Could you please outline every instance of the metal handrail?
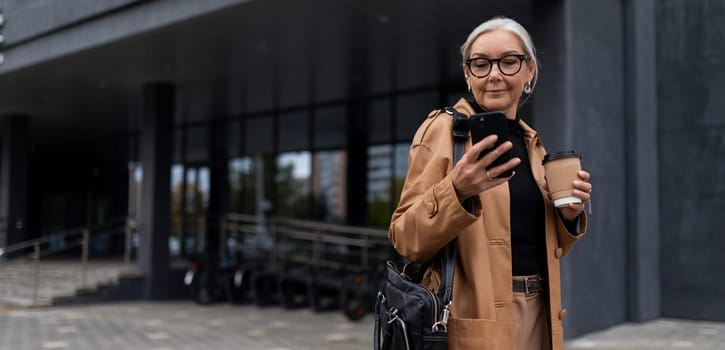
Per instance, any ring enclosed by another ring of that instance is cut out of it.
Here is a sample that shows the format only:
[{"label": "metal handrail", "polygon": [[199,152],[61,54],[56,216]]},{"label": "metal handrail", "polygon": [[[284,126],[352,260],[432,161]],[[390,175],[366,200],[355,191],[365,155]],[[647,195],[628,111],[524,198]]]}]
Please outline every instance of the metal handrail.
[{"label": "metal handrail", "polygon": [[[354,226],[349,226],[303,220],[281,217],[276,217],[271,219],[275,226],[280,227],[288,226],[310,230],[319,234],[318,239],[314,241],[313,263],[318,269],[324,265],[340,265],[337,263],[324,258],[321,246],[325,243],[335,243],[355,247],[360,249],[360,265],[356,268],[361,268],[366,270],[371,268],[370,263],[369,254],[370,250],[376,246],[389,245],[388,234],[387,230],[373,228]],[[279,227],[277,231],[281,231]]]},{"label": "metal handrail", "polygon": [[82,233],[82,228],[65,230],[52,233],[50,236],[46,236],[18,243],[4,247],[0,247],[0,257],[7,255],[8,253],[12,253],[23,250],[43,244],[48,243],[53,240],[58,239],[62,239]]},{"label": "metal handrail", "polygon": [[274,217],[269,220],[279,224],[288,225],[292,225],[317,231],[326,231],[347,234],[366,236],[373,238],[387,239],[387,230],[374,228],[355,226],[351,226],[327,223],[323,222],[311,221],[282,217]]},{"label": "metal handrail", "polygon": [[[0,247],[0,258],[10,253],[12,253],[33,247],[37,244],[41,245],[49,243],[54,240],[61,239],[65,239],[71,236],[77,235],[79,236],[83,234],[83,230],[88,228],[86,226],[55,231],[46,234],[45,236],[17,243],[3,247]],[[107,224],[91,226],[89,230],[94,231],[115,226],[122,221],[120,220],[111,220],[111,224]]]},{"label": "metal handrail", "polygon": [[[227,234],[268,234],[274,243],[268,259],[268,267],[274,270],[283,266],[286,262],[310,266],[317,271],[324,267],[336,270],[367,270],[371,268],[369,254],[370,250],[380,247],[389,246],[388,234],[387,230],[366,227],[350,226],[282,217],[271,217],[264,221],[253,215],[234,213],[229,213],[221,216],[221,238],[222,243]],[[354,248],[357,253],[350,257],[359,260],[355,263],[351,262],[347,263],[334,260],[326,252],[325,245],[342,245]],[[306,256],[290,255],[288,243],[296,244],[292,242],[309,242],[304,244],[310,244],[309,249]]]},{"label": "metal handrail", "polygon": [[[30,255],[34,265],[33,270],[33,297],[32,306],[38,306],[38,294],[40,282],[40,263],[41,257],[45,257],[70,250],[79,246],[82,246],[81,261],[81,286],[86,286],[89,247],[92,231],[107,228],[112,228],[118,220],[113,220],[114,224],[99,225],[88,227],[83,227],[58,231],[51,233],[46,236],[14,244],[6,247],[0,248],[0,258],[6,257],[8,253],[14,253],[22,251],[32,247],[33,251]],[[136,224],[134,220],[126,217],[124,229],[118,230],[111,230],[111,235],[125,234],[124,247],[124,263],[128,265],[130,262],[131,240],[133,232],[136,228]],[[41,245],[48,244],[52,241],[59,239],[65,240],[63,246],[59,248],[53,247],[47,249],[41,250]],[[74,241],[67,242],[74,236],[81,236],[81,238]]]}]

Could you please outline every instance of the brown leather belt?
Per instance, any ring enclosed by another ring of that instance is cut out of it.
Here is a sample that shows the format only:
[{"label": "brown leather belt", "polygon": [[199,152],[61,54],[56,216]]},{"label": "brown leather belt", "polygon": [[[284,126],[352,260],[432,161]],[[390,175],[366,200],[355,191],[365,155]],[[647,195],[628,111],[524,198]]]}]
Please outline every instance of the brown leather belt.
[{"label": "brown leather belt", "polygon": [[527,277],[523,280],[519,279],[513,279],[513,292],[524,293],[528,295],[536,293],[540,293],[546,290],[546,285],[544,277],[539,275],[532,277]]}]

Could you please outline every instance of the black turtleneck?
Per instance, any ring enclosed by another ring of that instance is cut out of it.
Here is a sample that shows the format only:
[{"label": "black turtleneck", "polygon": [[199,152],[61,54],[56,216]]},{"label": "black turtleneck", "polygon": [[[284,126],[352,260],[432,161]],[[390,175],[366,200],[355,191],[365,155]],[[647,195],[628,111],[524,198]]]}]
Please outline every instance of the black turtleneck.
[{"label": "black turtleneck", "polygon": [[[534,179],[530,164],[523,132],[517,118],[516,120],[508,120],[509,138],[513,145],[511,150],[512,156],[520,158],[521,162],[513,170],[517,173],[508,181],[510,197],[511,249],[512,253],[512,275],[517,276],[531,275],[539,273],[545,273],[545,211],[543,197]],[[477,113],[484,112],[478,104],[469,100],[469,102]]]},{"label": "black turtleneck", "polygon": [[521,163],[514,168],[516,174],[509,180],[511,227],[512,271],[514,276],[532,275],[545,272],[545,209],[542,195],[534,179],[531,169],[526,146],[523,135],[523,131],[517,120],[508,120],[509,130],[509,138],[513,145],[512,156],[521,158]]}]

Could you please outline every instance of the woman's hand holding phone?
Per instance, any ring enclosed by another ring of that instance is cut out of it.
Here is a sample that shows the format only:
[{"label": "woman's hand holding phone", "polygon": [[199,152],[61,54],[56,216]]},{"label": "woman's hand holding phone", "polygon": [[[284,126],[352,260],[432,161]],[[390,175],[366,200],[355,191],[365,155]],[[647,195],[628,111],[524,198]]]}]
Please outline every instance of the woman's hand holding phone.
[{"label": "woman's hand holding phone", "polygon": [[[507,119],[505,114],[499,110],[492,112],[486,112],[474,114],[469,117],[470,132],[472,144],[478,143],[486,137],[490,135],[497,135],[497,141],[487,149],[480,153],[479,158],[484,156],[494,148],[509,140],[509,132]],[[512,157],[508,152],[498,154],[497,158],[487,167],[487,170],[504,163]],[[506,171],[502,173],[497,173],[497,177],[505,178],[511,176],[512,171]]]},{"label": "woman's hand holding phone", "polygon": [[[462,156],[460,161],[455,165],[451,175],[451,179],[458,198],[462,200],[472,197],[486,190],[497,186],[509,180],[516,173],[512,172],[508,177],[497,177],[512,170],[516,166],[521,162],[520,158],[516,157],[510,159],[499,165],[491,166],[500,156],[511,150],[513,144],[509,141],[505,141],[494,147],[498,139],[498,135],[490,135],[473,144],[471,148]],[[483,157],[479,157],[483,152]]]}]

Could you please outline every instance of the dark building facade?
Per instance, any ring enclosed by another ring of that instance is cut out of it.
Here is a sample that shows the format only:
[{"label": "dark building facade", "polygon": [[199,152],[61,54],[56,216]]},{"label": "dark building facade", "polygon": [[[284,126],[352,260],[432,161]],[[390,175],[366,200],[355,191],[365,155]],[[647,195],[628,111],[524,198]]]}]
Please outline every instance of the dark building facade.
[{"label": "dark building facade", "polygon": [[169,261],[202,248],[205,234],[215,230],[212,218],[226,212],[284,216],[356,225],[385,227],[395,206],[406,167],[408,144],[418,125],[432,109],[451,104],[466,92],[457,49],[476,25],[497,14],[514,18],[530,30],[542,61],[541,77],[533,98],[524,108],[524,117],[541,133],[548,150],[577,148],[584,156],[584,167],[593,174],[594,200],[589,232],[561,265],[568,337],[628,321],[641,321],[663,316],[725,321],[725,281],[716,277],[725,260],[720,251],[725,247],[724,220],[719,210],[725,200],[725,87],[725,43],[725,2],[713,0],[501,1],[205,0],[0,0],[0,220],[0,247],[42,236],[59,229],[106,222],[129,216],[139,219],[139,265],[148,278],[145,296],[164,298]]}]

